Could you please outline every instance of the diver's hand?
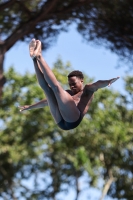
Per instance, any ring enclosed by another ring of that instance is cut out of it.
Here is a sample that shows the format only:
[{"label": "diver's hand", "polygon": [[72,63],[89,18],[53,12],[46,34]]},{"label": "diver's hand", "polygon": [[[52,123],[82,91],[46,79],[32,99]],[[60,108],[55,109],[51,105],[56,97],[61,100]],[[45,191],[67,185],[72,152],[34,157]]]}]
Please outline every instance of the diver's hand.
[{"label": "diver's hand", "polygon": [[121,77],[116,77],[118,78],[113,78],[109,80],[108,88],[112,83],[113,83]]},{"label": "diver's hand", "polygon": [[21,112],[25,110],[30,110],[30,105],[26,105],[22,106],[18,106],[18,107],[20,111]]}]

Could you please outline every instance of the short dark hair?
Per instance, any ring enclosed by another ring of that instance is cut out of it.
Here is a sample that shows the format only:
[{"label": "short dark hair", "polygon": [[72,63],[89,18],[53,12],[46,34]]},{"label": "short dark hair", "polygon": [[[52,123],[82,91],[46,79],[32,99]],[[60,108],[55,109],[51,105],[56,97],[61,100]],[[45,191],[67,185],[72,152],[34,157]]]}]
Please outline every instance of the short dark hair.
[{"label": "short dark hair", "polygon": [[84,79],[84,76],[82,72],[78,70],[74,70],[76,71],[72,71],[72,72],[68,74],[68,78],[75,76],[81,79]]}]

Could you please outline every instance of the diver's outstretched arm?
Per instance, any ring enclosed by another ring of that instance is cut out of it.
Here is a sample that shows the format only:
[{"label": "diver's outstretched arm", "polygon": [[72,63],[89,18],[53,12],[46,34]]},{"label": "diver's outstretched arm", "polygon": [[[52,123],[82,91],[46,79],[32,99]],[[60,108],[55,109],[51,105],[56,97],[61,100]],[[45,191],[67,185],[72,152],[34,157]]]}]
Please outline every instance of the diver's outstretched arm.
[{"label": "diver's outstretched arm", "polygon": [[42,108],[46,106],[48,106],[48,104],[47,99],[43,99],[45,100],[42,100],[34,104],[30,105],[19,106],[18,108],[20,109],[20,113],[21,112],[25,110],[29,110],[37,108]]},{"label": "diver's outstretched arm", "polygon": [[120,78],[121,77],[115,77],[117,78],[113,78],[108,80],[100,80],[96,82],[91,84],[87,84],[89,90],[93,91],[97,91],[98,89],[103,88],[107,86],[109,86],[114,82]]}]

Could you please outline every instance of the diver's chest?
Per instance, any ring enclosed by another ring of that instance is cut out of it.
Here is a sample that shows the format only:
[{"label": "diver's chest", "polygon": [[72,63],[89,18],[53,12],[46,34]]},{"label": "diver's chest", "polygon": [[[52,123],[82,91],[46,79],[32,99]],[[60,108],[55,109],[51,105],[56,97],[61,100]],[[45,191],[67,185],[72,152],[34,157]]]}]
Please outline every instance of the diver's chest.
[{"label": "diver's chest", "polygon": [[82,92],[79,92],[79,93],[72,96],[72,97],[76,104],[77,104],[82,101],[82,102],[86,102],[87,100],[87,96],[88,95],[84,94],[83,90]]}]

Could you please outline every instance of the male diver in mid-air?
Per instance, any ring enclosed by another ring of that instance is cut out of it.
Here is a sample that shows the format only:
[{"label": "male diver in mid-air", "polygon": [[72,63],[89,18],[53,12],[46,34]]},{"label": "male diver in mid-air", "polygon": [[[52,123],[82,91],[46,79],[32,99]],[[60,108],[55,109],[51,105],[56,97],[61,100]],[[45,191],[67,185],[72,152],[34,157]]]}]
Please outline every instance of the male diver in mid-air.
[{"label": "male diver in mid-air", "polygon": [[68,82],[70,89],[65,91],[57,80],[55,76],[42,56],[41,51],[41,42],[38,40],[32,39],[29,45],[29,47],[30,55],[33,60],[37,78],[39,83],[41,87],[45,93],[46,97],[46,99],[42,100],[39,102],[32,105],[19,106],[20,110],[21,111],[28,110],[36,108],[41,108],[49,105],[51,113],[56,123],[60,128],[64,130],[68,130],[76,128],[80,123],[87,112],[89,108],[93,98],[94,94],[94,92],[101,88],[108,86],[109,86],[118,79],[119,79],[119,77],[110,79],[108,80],[100,80],[94,83],[91,83],[84,85],[83,82],[84,77],[81,71],[72,71],[68,76]]}]

